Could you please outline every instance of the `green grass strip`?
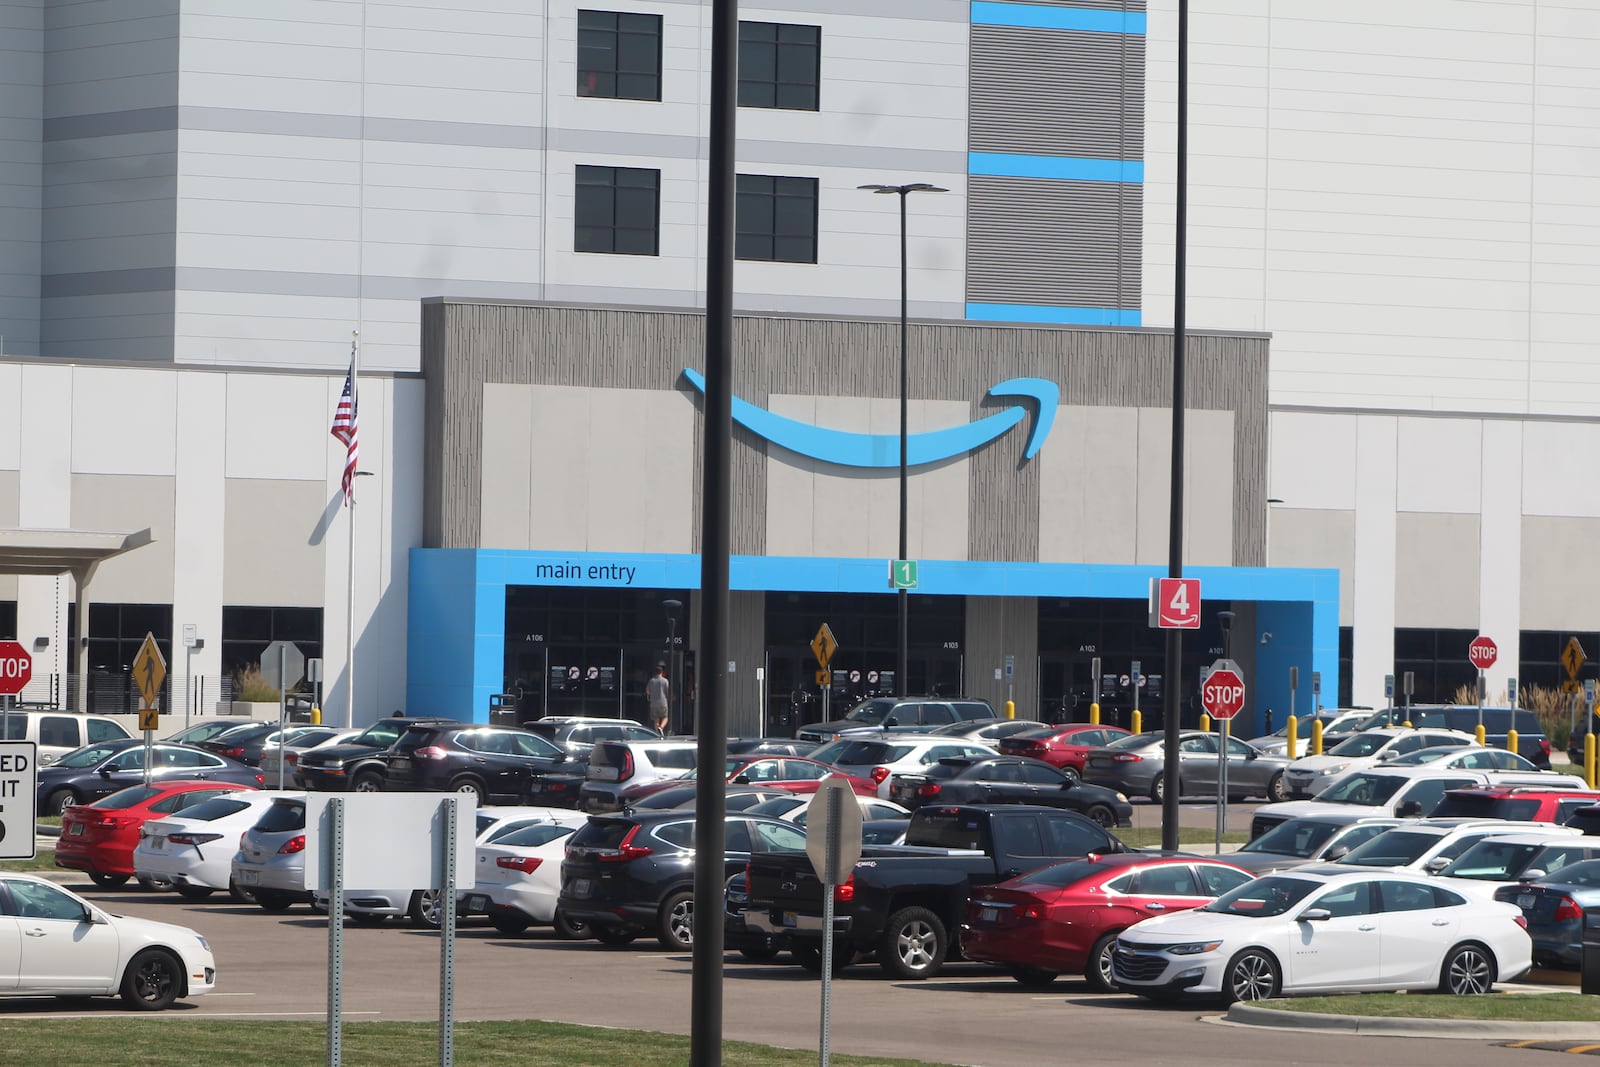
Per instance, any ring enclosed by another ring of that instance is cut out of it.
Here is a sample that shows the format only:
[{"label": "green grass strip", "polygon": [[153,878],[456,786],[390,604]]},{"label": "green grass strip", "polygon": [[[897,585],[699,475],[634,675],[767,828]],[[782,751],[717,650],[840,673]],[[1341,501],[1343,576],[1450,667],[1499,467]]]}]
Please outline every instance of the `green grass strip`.
[{"label": "green grass strip", "polygon": [[1264,1003],[1258,1006],[1285,1011],[1354,1016],[1435,1019],[1463,1019],[1518,1022],[1575,1021],[1583,1022],[1600,1021],[1600,998],[1574,993],[1531,994],[1502,992],[1483,996],[1458,996],[1422,993],[1382,993],[1283,999]]}]

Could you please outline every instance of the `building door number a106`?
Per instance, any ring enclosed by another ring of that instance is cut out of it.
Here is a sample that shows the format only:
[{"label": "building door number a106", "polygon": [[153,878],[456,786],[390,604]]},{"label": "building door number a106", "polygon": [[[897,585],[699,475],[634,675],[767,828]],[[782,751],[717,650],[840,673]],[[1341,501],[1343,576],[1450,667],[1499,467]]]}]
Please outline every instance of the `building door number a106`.
[{"label": "building door number a106", "polygon": [[1196,578],[1178,578],[1163,577],[1151,579],[1149,609],[1149,626],[1164,628],[1199,629],[1201,616],[1201,601],[1200,580]]}]

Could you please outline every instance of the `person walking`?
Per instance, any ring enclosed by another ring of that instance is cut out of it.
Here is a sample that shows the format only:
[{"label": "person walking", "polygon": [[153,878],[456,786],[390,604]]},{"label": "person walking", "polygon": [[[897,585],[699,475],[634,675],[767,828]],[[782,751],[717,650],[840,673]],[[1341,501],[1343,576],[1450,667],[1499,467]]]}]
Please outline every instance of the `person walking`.
[{"label": "person walking", "polygon": [[653,676],[646,682],[645,691],[651,724],[664,739],[669,715],[670,684],[666,676],[664,665],[658,665]]}]

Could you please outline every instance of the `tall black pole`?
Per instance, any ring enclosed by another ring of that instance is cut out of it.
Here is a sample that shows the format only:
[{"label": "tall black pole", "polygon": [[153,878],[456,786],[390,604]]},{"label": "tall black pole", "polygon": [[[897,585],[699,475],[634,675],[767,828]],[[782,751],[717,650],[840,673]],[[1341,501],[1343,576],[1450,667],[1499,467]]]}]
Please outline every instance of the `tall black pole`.
[{"label": "tall black pole", "polygon": [[[1188,41],[1188,0],[1178,0],[1176,163],[1175,288],[1174,300],[1171,491],[1169,546],[1169,577],[1182,577],[1184,441],[1184,391],[1186,264]],[[1166,654],[1164,688],[1164,746],[1162,848],[1173,852],[1179,848],[1179,780],[1180,698],[1183,682],[1181,629],[1171,628],[1166,631]]]},{"label": "tall black pole", "polygon": [[[705,342],[704,455],[701,525],[701,604],[698,679],[697,761],[701,768],[720,768],[725,758],[729,696],[728,675],[731,529],[730,522],[732,422],[734,218],[738,15],[737,0],[712,0],[712,19]],[[704,774],[697,783],[695,829],[697,843],[694,888],[698,903],[693,919],[691,1031],[691,1066],[721,1067],[722,1057],[724,927],[723,914],[725,787],[719,774]]]},{"label": "tall black pole", "polygon": [[[908,559],[908,372],[907,361],[908,339],[908,274],[907,201],[911,189],[902,186],[899,191],[900,227],[900,347],[899,500],[898,560]],[[898,591],[897,693],[902,697],[908,695],[908,591],[903,585]]]}]

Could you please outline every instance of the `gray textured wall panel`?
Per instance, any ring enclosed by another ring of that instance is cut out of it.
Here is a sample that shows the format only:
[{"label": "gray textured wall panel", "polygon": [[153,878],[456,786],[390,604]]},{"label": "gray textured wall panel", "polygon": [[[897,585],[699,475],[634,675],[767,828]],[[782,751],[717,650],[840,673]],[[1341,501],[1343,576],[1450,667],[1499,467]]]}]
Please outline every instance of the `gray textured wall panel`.
[{"label": "gray textured wall panel", "polygon": [[1003,668],[1006,654],[1015,656],[1013,695],[1017,718],[1037,718],[1039,705],[1037,601],[1030,598],[991,597],[969,597],[966,604],[965,673],[967,695],[986,699],[1003,715],[1007,692],[1005,680],[995,681],[995,669]]},{"label": "gray textured wall panel", "polygon": [[1143,35],[977,25],[973,27],[970,52],[969,145],[973,150],[1137,161],[1143,158],[1145,43]]},{"label": "gray textured wall panel", "polygon": [[1137,184],[974,175],[969,180],[967,299],[974,302],[1043,304],[1075,307],[1140,308],[1142,288],[1142,187]]}]

